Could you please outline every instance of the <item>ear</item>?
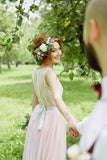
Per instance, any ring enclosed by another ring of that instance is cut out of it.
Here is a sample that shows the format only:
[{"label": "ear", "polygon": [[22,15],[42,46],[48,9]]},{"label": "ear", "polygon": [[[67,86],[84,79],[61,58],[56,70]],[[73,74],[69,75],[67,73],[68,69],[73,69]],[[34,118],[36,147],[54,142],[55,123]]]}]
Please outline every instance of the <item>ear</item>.
[{"label": "ear", "polygon": [[91,30],[91,35],[89,39],[89,41],[91,44],[97,41],[98,39],[99,41],[100,35],[100,29],[97,23],[94,19],[92,19],[90,20]]}]

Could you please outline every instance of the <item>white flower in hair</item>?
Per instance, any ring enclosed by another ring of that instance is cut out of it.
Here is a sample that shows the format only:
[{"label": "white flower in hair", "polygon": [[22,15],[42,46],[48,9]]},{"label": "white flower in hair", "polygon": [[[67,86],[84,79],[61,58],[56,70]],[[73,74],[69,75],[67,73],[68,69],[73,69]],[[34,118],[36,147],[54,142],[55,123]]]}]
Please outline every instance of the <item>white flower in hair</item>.
[{"label": "white flower in hair", "polygon": [[46,44],[42,43],[44,44],[41,44],[40,49],[41,51],[46,52],[47,50],[47,48]]},{"label": "white flower in hair", "polygon": [[38,52],[37,55],[40,55],[40,52]]},{"label": "white flower in hair", "polygon": [[51,37],[48,37],[47,40],[46,44],[49,44],[51,39]]}]

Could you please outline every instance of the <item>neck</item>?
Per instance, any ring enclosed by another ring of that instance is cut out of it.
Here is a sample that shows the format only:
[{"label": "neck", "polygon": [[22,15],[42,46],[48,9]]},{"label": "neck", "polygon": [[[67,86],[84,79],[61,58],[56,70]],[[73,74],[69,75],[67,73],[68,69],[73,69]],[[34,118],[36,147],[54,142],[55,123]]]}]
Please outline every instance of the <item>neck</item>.
[{"label": "neck", "polygon": [[41,65],[41,67],[49,67],[53,69],[53,63],[51,62],[43,62]]}]

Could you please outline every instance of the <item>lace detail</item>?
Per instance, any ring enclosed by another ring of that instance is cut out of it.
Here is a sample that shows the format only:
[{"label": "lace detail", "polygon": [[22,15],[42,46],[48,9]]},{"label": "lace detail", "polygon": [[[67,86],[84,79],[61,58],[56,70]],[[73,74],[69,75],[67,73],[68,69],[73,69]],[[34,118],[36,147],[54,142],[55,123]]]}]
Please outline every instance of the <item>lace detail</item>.
[{"label": "lace detail", "polygon": [[[48,85],[46,84],[45,79],[45,73],[50,70],[52,70],[52,69],[48,67],[43,67],[45,68],[37,69],[35,68],[32,75],[33,82],[36,94],[38,98],[39,104],[46,106],[44,107],[56,106],[56,104],[53,97],[52,93]],[[61,95],[62,96],[63,89],[61,84],[57,78],[57,80],[58,84]]]}]

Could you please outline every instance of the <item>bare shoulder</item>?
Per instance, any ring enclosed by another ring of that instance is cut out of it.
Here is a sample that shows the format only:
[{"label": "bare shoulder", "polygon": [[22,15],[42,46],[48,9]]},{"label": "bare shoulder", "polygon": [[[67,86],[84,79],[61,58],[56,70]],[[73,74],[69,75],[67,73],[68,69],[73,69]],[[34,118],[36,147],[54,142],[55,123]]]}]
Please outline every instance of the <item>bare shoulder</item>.
[{"label": "bare shoulder", "polygon": [[45,79],[51,79],[49,78],[53,79],[51,78],[57,78],[56,74],[54,70],[48,70],[45,75]]},{"label": "bare shoulder", "polygon": [[45,80],[48,85],[50,85],[50,83],[53,83],[51,82],[56,81],[57,77],[55,71],[53,70],[48,70],[45,75]]}]

